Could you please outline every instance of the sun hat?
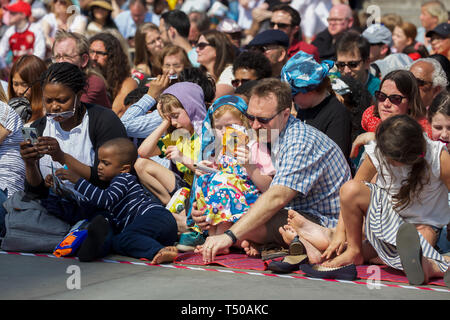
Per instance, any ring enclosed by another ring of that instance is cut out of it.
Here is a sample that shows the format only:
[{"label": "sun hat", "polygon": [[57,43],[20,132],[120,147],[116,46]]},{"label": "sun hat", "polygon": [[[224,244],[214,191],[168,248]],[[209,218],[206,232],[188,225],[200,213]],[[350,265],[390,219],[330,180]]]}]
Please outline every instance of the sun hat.
[{"label": "sun hat", "polygon": [[291,57],[283,67],[281,71],[281,80],[286,82],[290,85],[293,97],[299,93],[306,93],[316,89],[323,80],[328,74],[329,70],[333,68],[334,62],[330,60],[323,60],[320,64],[315,60],[313,55],[300,51]]},{"label": "sun hat", "polygon": [[104,0],[95,0],[89,3],[89,9],[95,6],[98,7],[105,9],[109,11],[112,11],[113,9],[110,1]]}]

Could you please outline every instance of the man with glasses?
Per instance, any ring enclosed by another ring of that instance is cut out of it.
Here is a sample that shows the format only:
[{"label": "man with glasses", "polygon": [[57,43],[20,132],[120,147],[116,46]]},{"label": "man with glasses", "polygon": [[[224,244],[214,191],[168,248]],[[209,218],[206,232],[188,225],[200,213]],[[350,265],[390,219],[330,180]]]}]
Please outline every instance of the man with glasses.
[{"label": "man with glasses", "polygon": [[330,10],[329,15],[327,19],[328,23],[328,27],[324,30],[317,34],[316,38],[312,42],[312,44],[317,47],[319,52],[319,56],[321,60],[326,59],[334,60],[335,56],[335,44],[337,35],[349,29],[353,26],[354,21],[352,11],[349,5],[339,4],[334,6]]},{"label": "man with glasses", "polygon": [[413,74],[417,81],[419,89],[421,99],[424,106],[429,107],[434,98],[443,90],[445,90],[448,83],[448,80],[445,73],[440,64],[437,60],[430,58],[423,58],[415,61],[410,65],[409,69]]},{"label": "man with glasses", "polygon": [[52,62],[56,63],[65,62],[71,63],[76,65],[85,72],[87,79],[87,85],[81,99],[82,102],[100,105],[111,109],[111,103],[107,96],[106,84],[102,74],[91,67],[89,52],[89,44],[87,38],[81,34],[69,32],[61,29],[57,31],[52,48]]},{"label": "man with glasses", "polygon": [[233,64],[233,70],[234,78],[231,82],[235,89],[239,87],[243,84],[250,81],[254,80],[258,80],[271,77],[272,74],[272,70],[270,62],[263,54],[257,51],[245,51],[238,55]]},{"label": "man with glasses", "polygon": [[370,45],[367,39],[362,36],[357,32],[352,30],[350,30],[343,33],[336,44],[336,65],[341,75],[348,75],[360,81],[364,84],[373,97],[375,91],[379,89],[380,83],[381,81],[370,73]]},{"label": "man with glasses", "polygon": [[282,67],[287,62],[288,58],[287,52],[289,45],[289,39],[286,33],[280,30],[269,29],[258,34],[255,37],[247,46],[248,49],[258,51],[264,54],[270,62],[272,67],[272,76],[279,78]]},{"label": "man with glasses", "polygon": [[[266,142],[271,153],[276,172],[269,189],[263,193],[245,215],[228,230],[224,234],[208,237],[201,249],[204,262],[208,263],[212,261],[217,253],[227,249],[239,240],[244,248],[249,248],[250,243],[261,244],[275,243],[279,245],[286,245],[279,231],[287,222],[288,208],[302,213],[300,218],[305,225],[313,224],[316,228],[336,226],[339,212],[339,192],[340,186],[352,177],[346,160],[339,148],[326,135],[290,115],[292,102],[291,88],[288,84],[276,79],[262,79],[252,90],[247,113],[252,129],[256,131],[260,140]],[[200,211],[194,209],[191,214],[197,225],[202,228],[207,228],[208,224]]]},{"label": "man with glasses", "polygon": [[319,61],[319,53],[316,47],[301,40],[301,32],[300,25],[301,19],[300,15],[297,10],[293,8],[288,4],[280,4],[273,7],[272,11],[272,15],[270,21],[270,28],[283,31],[288,35],[290,45],[288,51],[288,58],[292,57],[296,53],[300,50],[309,54],[313,54],[316,61]]}]

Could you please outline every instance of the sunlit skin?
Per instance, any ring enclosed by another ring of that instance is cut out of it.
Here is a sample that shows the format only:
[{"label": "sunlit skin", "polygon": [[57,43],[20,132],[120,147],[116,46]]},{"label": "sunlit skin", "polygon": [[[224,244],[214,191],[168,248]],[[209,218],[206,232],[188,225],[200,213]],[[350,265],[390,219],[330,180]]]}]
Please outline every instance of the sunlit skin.
[{"label": "sunlit skin", "polygon": [[95,51],[100,52],[106,52],[106,50],[105,46],[103,42],[99,40],[95,40],[90,46],[90,51],[92,51],[90,54],[90,58],[93,65],[95,67],[98,65],[102,67],[106,66],[108,56],[96,53],[95,52]]},{"label": "sunlit skin", "polygon": [[[16,72],[13,76],[12,81],[13,89],[16,95],[20,97],[20,96],[24,96],[24,92],[26,91],[29,86],[20,76],[18,72]],[[30,99],[31,95],[31,90],[28,90],[25,95],[26,99]]]},{"label": "sunlit skin", "polygon": [[121,161],[120,156],[116,147],[99,147],[98,153],[99,163],[97,169],[99,179],[103,181],[110,181],[119,174],[124,172],[125,168]]},{"label": "sunlit skin", "polygon": [[[408,99],[404,98],[400,104],[398,105],[393,104],[388,98],[383,102],[378,102],[378,111],[380,116],[381,122],[392,116],[397,115],[403,114],[407,114],[409,107],[408,103],[409,103]],[[396,94],[397,95],[404,96],[397,88],[395,82],[391,80],[385,80],[380,90],[380,91],[388,96]]]},{"label": "sunlit skin", "polygon": [[179,74],[184,68],[183,57],[182,59],[181,53],[176,53],[178,54],[164,56],[164,59],[162,69],[164,75],[172,75]]},{"label": "sunlit skin", "polygon": [[448,145],[450,142],[450,116],[448,116],[442,113],[436,113],[432,118],[431,120],[432,138],[434,140],[440,141]]}]

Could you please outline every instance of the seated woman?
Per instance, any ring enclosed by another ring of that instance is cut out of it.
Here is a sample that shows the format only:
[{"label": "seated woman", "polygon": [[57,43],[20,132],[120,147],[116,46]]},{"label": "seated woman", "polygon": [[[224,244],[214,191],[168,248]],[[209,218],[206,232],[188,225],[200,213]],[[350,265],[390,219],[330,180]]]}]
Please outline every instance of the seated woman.
[{"label": "seated woman", "polygon": [[234,79],[233,70],[233,66],[232,66],[235,55],[233,45],[225,34],[216,30],[209,30],[202,33],[196,45],[196,49],[198,56],[197,60],[201,65],[214,79],[216,83],[216,99],[224,95],[233,94],[234,92],[234,88],[231,81]]},{"label": "seated woman", "polygon": [[134,38],[135,44],[135,49],[133,77],[141,82],[147,76],[155,77],[162,73],[161,67],[160,54],[164,47],[164,46],[158,26],[149,22],[141,25],[137,30]]},{"label": "seated woman", "polygon": [[367,108],[362,117],[362,128],[368,132],[361,134],[354,140],[350,157],[355,158],[358,154],[359,147],[375,139],[375,133],[376,129],[381,122],[394,115],[403,114],[408,114],[420,124],[429,137],[432,137],[431,128],[426,117],[426,109],[423,105],[421,100],[418,86],[415,77],[411,72],[404,70],[396,70],[387,74],[383,79],[380,85],[380,90],[375,93],[376,102],[374,106]]},{"label": "seated woman", "polygon": [[170,45],[165,47],[162,51],[160,57],[160,64],[162,67],[162,74],[172,76],[176,75],[178,76],[183,69],[193,67],[184,49],[178,46],[174,45]]},{"label": "seated woman", "polygon": [[52,168],[57,169],[65,166],[96,186],[103,186],[99,179],[97,172],[98,156],[98,149],[105,142],[116,137],[127,137],[125,129],[119,118],[110,109],[80,102],[80,98],[86,85],[86,76],[76,65],[64,62],[53,64],[42,76],[41,85],[43,89],[43,103],[47,115],[30,124],[38,131],[38,143],[34,145],[27,141],[20,143],[20,154],[25,163],[25,187],[27,191],[37,194],[42,198],[41,204],[51,213],[70,223],[74,223],[84,217],[74,202],[60,201],[57,195],[49,193],[48,183],[52,173]]},{"label": "seated woman", "polygon": [[8,94],[10,101],[8,104],[14,109],[18,100],[12,101],[10,99],[22,97],[26,98],[31,105],[31,115],[24,116],[22,120],[25,126],[29,126],[32,122],[41,117],[44,116],[44,111],[42,103],[42,90],[39,81],[39,76],[44,73],[47,67],[44,61],[34,55],[23,55],[13,63],[8,82]]}]

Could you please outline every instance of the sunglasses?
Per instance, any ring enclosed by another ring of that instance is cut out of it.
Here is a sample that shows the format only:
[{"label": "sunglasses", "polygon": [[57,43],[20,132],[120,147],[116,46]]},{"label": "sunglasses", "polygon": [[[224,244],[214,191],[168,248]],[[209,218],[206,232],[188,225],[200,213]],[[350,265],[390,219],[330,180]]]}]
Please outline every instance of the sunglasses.
[{"label": "sunglasses", "polygon": [[270,27],[273,28],[276,26],[280,29],[282,29],[287,28],[292,26],[291,24],[283,23],[270,22]]},{"label": "sunglasses", "polygon": [[400,95],[394,94],[389,96],[384,93],[380,91],[376,91],[374,96],[379,102],[383,102],[387,99],[389,99],[390,102],[396,105],[399,105],[405,97]]},{"label": "sunglasses", "polygon": [[200,50],[202,50],[208,46],[213,46],[210,44],[205,42],[202,42],[198,43],[194,46]]},{"label": "sunglasses", "polygon": [[353,69],[357,67],[361,62],[363,60],[360,60],[356,61],[350,61],[346,63],[347,62],[336,62],[336,64],[337,68],[342,69],[344,69],[346,65],[347,66],[351,69]]},{"label": "sunglasses", "polygon": [[231,81],[232,86],[235,88],[236,88],[249,81],[251,81],[251,79],[235,79]]},{"label": "sunglasses", "polygon": [[266,124],[268,123],[277,116],[283,111],[286,109],[281,109],[283,110],[278,111],[275,115],[269,118],[259,117],[251,115],[247,113],[245,114],[248,119],[250,122],[254,122],[255,120],[259,120],[257,121],[262,124]]}]

